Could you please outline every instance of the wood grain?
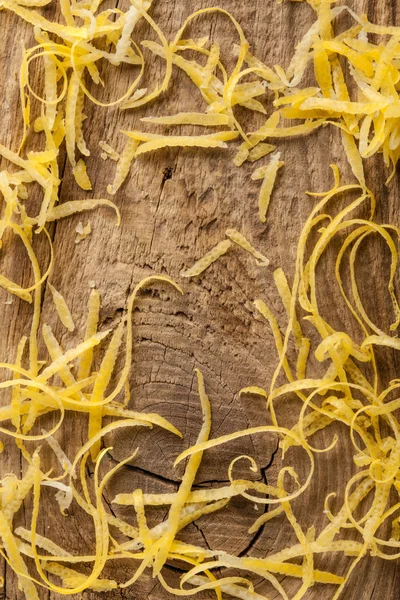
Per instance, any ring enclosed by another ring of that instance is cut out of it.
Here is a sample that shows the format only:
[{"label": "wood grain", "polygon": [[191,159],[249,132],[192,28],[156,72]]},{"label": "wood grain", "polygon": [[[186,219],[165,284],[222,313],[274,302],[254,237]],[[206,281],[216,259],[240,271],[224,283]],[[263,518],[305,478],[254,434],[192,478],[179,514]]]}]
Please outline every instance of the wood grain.
[{"label": "wood grain", "polygon": [[[134,358],[131,381],[132,405],[137,410],[157,411],[181,429],[185,437],[181,442],[160,430],[118,433],[106,442],[113,447],[106,459],[111,466],[139,447],[138,458],[112,481],[105,498],[140,487],[147,491],[173,491],[183,472],[172,465],[178,453],[194,442],[202,421],[193,370],[197,365],[203,372],[213,411],[212,437],[266,422],[265,403],[253,397],[237,397],[239,388],[249,385],[267,386],[276,363],[275,345],[268,326],[254,316],[252,301],[257,297],[267,300],[283,328],[286,317],[273,283],[272,270],[280,265],[291,279],[298,234],[315,201],[303,192],[330,188],[329,162],[339,163],[346,179],[350,179],[336,128],[326,128],[305,139],[282,141],[280,147],[285,163],[272,201],[268,223],[260,224],[257,213],[258,182],[250,181],[251,167],[236,168],[232,163],[233,151],[203,151],[169,150],[138,158],[129,179],[115,198],[122,214],[122,226],[116,229],[113,213],[105,209],[57,223],[51,230],[57,263],[50,280],[65,296],[76,320],[76,335],[67,334],[57,321],[48,289],[44,294],[42,321],[51,325],[65,349],[79,339],[85,322],[90,280],[94,281],[102,294],[102,326],[114,326],[122,318],[129,293],[143,276],[163,272],[181,281],[178,274],[223,238],[226,227],[239,228],[271,261],[271,268],[264,270],[238,248],[231,251],[197,280],[185,282],[185,297],[159,284],[141,295],[134,314]],[[183,75],[175,71],[170,87],[161,100],[137,112],[98,108],[87,103],[86,137],[92,152],[87,165],[93,184],[93,197],[102,197],[113,176],[113,164],[101,160],[98,143],[103,138],[120,150],[124,142],[119,129],[143,128],[139,117],[205,108],[198,93]],[[256,55],[270,64],[287,65],[296,43],[314,19],[309,6],[291,2],[220,0],[219,7],[230,10],[242,25]],[[293,542],[289,525],[276,518],[256,536],[246,533],[257,514],[250,502],[236,500],[216,518],[208,517],[189,527],[181,539],[233,552],[261,556]],[[0,71],[0,103],[2,110],[1,143],[16,149],[21,131],[17,77],[21,56],[16,36],[31,44],[30,27],[3,10],[0,15],[2,37]],[[228,463],[239,454],[253,455],[262,470],[259,479],[273,481],[281,465],[275,436],[258,436],[233,443],[206,454],[195,485],[210,486],[227,480]],[[341,431],[341,442],[349,447],[349,461],[343,461],[343,449],[320,455],[312,487],[293,505],[299,522],[320,527],[325,494],[341,488],[352,474],[351,448],[346,434]],[[394,600],[399,597],[400,564],[365,558],[343,596],[347,600]],[[88,552],[94,531],[75,507],[68,518],[60,518],[49,495],[45,496],[39,530],[75,552]],[[390,305],[384,291],[387,257],[377,241],[370,242],[361,268],[362,293],[371,314],[378,319],[390,319]],[[17,299],[6,305],[7,295],[0,289],[0,360],[13,359],[18,341],[29,326],[31,309]],[[384,167],[380,156],[367,163],[368,183],[378,195],[378,221],[400,224],[398,177],[386,188]],[[193,10],[211,5],[209,0],[155,0],[152,15],[168,36],[176,31]],[[331,254],[321,273],[321,305],[335,325],[352,333],[354,324],[333,295]],[[190,33],[219,39],[225,57],[231,54],[235,33],[229,21],[214,14],[195,23]],[[400,24],[399,0],[353,1],[351,7],[379,23]],[[121,590],[101,596],[108,599],[163,600],[168,595],[146,574],[132,590]],[[1,257],[5,272],[22,284],[30,282],[29,264],[20,247],[8,247]],[[59,438],[71,457],[86,437],[87,422],[83,417],[67,416]],[[103,73],[109,83],[104,90],[93,90],[102,100],[119,96],[126,88],[132,73],[109,68]],[[64,167],[60,201],[87,197],[77,188],[68,165]],[[382,356],[379,366],[383,384],[398,374],[399,360],[394,351]],[[25,466],[16,450],[9,445],[10,450],[1,456],[1,473],[18,472]],[[9,600],[21,598],[14,573],[3,565],[5,584],[2,594]],[[76,224],[90,220],[94,232],[78,246],[74,243]],[[147,78],[150,83],[162,78],[162,61],[149,60]],[[333,589],[316,585],[306,598],[324,600],[332,595]],[[107,576],[128,578],[132,564],[108,569]],[[330,558],[323,567],[340,572],[348,563]],[[30,506],[28,502],[16,521],[29,527]],[[289,401],[280,406],[281,418],[290,422],[292,407]],[[48,259],[46,243],[38,238],[35,243],[42,261]],[[295,452],[287,457],[296,461],[300,475],[305,475],[307,466]],[[249,131],[263,120],[243,113]],[[113,508],[114,512],[133,522],[133,510]],[[331,441],[331,431],[320,435],[316,443],[322,446]],[[237,464],[238,475],[249,476],[246,463]],[[170,580],[177,582],[177,565],[169,567]],[[57,600],[62,597],[42,591],[42,597]],[[39,67],[34,66],[33,79],[40,80]],[[79,597],[94,599],[98,594],[87,592]],[[160,512],[150,515],[150,523],[164,514]],[[268,599],[278,598],[277,593],[268,589]],[[144,25],[140,35],[153,36]],[[125,9],[128,3],[124,0],[118,6]],[[256,581],[260,594],[265,588]],[[42,426],[51,427],[50,418]],[[194,128],[181,129],[192,134]]]}]

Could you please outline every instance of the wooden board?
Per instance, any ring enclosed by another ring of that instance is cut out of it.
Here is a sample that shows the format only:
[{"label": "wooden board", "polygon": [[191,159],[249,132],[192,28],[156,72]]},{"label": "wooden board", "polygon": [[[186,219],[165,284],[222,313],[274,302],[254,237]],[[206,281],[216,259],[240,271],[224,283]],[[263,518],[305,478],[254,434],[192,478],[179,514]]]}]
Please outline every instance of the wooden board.
[{"label": "wooden board", "polygon": [[[50,280],[65,296],[76,320],[76,335],[67,334],[58,322],[46,288],[41,322],[51,324],[64,348],[79,340],[85,322],[90,280],[95,282],[102,295],[101,327],[117,325],[124,312],[128,295],[143,276],[163,272],[181,281],[178,274],[223,238],[226,227],[239,228],[271,261],[271,268],[262,270],[241,250],[233,250],[197,280],[185,282],[185,297],[158,283],[140,296],[134,315],[134,361],[131,380],[132,406],[139,410],[156,411],[170,419],[185,435],[181,442],[155,428],[152,432],[125,432],[113,436],[107,460],[111,466],[140,447],[138,457],[113,480],[105,495],[109,503],[116,492],[131,491],[139,485],[148,491],[174,491],[183,471],[172,468],[175,456],[194,441],[202,421],[193,368],[198,367],[203,371],[213,410],[212,437],[266,422],[265,403],[255,398],[237,396],[239,388],[249,385],[267,386],[276,363],[275,345],[268,326],[255,317],[251,302],[257,297],[266,299],[284,327],[285,315],[273,284],[272,269],[280,265],[291,278],[298,234],[315,201],[303,192],[331,188],[328,163],[339,163],[346,180],[350,178],[336,129],[327,127],[306,139],[283,141],[280,146],[286,165],[280,177],[266,226],[260,223],[256,212],[259,183],[250,181],[251,167],[236,168],[232,163],[233,151],[198,151],[170,150],[139,158],[127,182],[115,197],[122,214],[121,228],[116,228],[113,212],[103,209],[58,223],[50,229],[55,249],[56,266]],[[175,113],[179,110],[205,109],[197,91],[183,75],[175,71],[168,93],[145,110],[124,112],[87,105],[86,136],[92,153],[87,166],[93,182],[93,197],[104,197],[106,186],[113,177],[113,164],[101,160],[98,143],[103,138],[121,150],[124,141],[119,129],[141,128],[140,116]],[[295,44],[314,19],[310,7],[291,2],[220,0],[219,7],[229,9],[242,25],[256,55],[270,64],[287,65]],[[250,502],[237,500],[217,518],[208,517],[189,527],[182,539],[239,554],[262,555],[279,549],[292,541],[289,526],[278,518],[253,537],[246,532],[258,514]],[[3,10],[0,14],[2,36],[0,66],[1,143],[16,150],[21,130],[17,77],[21,55],[17,39],[24,37],[31,44],[30,27]],[[195,485],[208,487],[227,480],[228,463],[239,454],[253,455],[261,469],[258,479],[271,482],[282,464],[275,436],[260,436],[233,443],[206,455]],[[318,458],[313,487],[293,505],[298,519],[303,525],[320,527],[325,494],[340,488],[352,474],[350,445],[348,462],[335,450]],[[399,597],[400,564],[365,558],[344,594],[346,600],[394,600]],[[74,508],[69,518],[60,518],[47,495],[39,530],[76,552],[89,552],[93,529]],[[375,240],[366,250],[362,291],[372,315],[389,320],[390,310],[384,290],[387,256]],[[13,359],[18,341],[29,327],[31,308],[16,299],[7,305],[7,295],[0,289],[0,361]],[[368,182],[378,195],[378,221],[399,224],[398,176],[385,188],[386,173],[379,156],[367,165]],[[154,0],[153,16],[168,36],[177,31],[186,16],[196,9],[210,5],[209,0]],[[195,23],[192,35],[210,35],[219,42],[228,57],[236,35],[229,21],[214,14]],[[352,1],[352,9],[367,12],[371,21],[400,25],[400,3],[396,0]],[[332,265],[328,261],[320,279],[326,290],[320,304],[335,324],[351,332],[354,325],[332,298]],[[147,574],[130,590],[119,590],[101,597],[158,600],[168,597]],[[68,416],[59,439],[71,457],[87,434],[87,419]],[[24,285],[30,281],[29,264],[20,247],[3,254],[4,271]],[[105,100],[122,94],[131,74],[109,69],[103,74],[113,84],[93,92]],[[76,185],[64,158],[61,201],[87,197]],[[398,375],[399,360],[394,351],[384,355],[379,365],[384,382]],[[1,473],[20,471],[25,466],[15,449],[1,455]],[[4,598],[13,600],[21,597],[14,574],[4,565]],[[90,220],[94,232],[80,245],[74,245],[76,224]],[[149,62],[148,82],[162,78],[162,61]],[[329,598],[334,589],[316,587],[306,598]],[[29,527],[30,503],[18,515],[17,523]],[[127,579],[128,564],[106,574]],[[37,238],[38,253],[45,260],[47,256],[46,244]],[[245,460],[236,467],[239,476],[249,476]],[[250,131],[263,121],[252,117],[245,125]],[[115,513],[133,519],[133,511],[113,508]],[[331,441],[331,431],[319,436],[321,446]],[[176,583],[178,571],[172,567],[168,569],[171,581]],[[289,401],[281,409],[290,421],[291,405]],[[56,600],[62,596],[41,591],[42,597]],[[306,474],[307,464],[297,464],[300,476]],[[332,557],[325,568],[338,568]],[[85,592],[85,599],[98,598],[98,594]],[[50,418],[42,426],[51,427]],[[340,439],[348,445],[347,435]]]}]

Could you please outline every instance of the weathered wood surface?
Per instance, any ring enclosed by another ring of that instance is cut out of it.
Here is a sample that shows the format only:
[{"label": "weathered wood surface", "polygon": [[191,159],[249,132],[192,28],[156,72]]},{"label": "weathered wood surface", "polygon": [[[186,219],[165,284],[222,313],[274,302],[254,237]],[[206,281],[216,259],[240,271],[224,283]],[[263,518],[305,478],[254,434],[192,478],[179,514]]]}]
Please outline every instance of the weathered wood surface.
[{"label": "weathered wood surface", "polygon": [[[179,273],[223,237],[226,227],[238,228],[271,259],[271,268],[263,270],[238,248],[231,251],[197,280],[184,282],[184,298],[167,287],[155,284],[150,292],[142,293],[134,315],[134,362],[132,372],[132,405],[138,410],[159,411],[185,433],[181,442],[155,428],[150,432],[124,431],[106,442],[113,446],[107,459],[112,466],[139,446],[138,458],[117,477],[107,491],[108,501],[118,492],[133,490],[138,485],[149,491],[175,490],[182,471],[172,467],[175,456],[195,440],[202,421],[193,370],[196,365],[203,371],[213,410],[212,437],[266,421],[264,402],[255,398],[238,398],[237,391],[245,385],[268,385],[276,361],[275,346],[268,326],[253,316],[252,300],[257,297],[266,299],[284,327],[285,315],[272,281],[272,268],[281,266],[291,278],[298,233],[315,200],[305,195],[306,189],[321,190],[330,188],[329,162],[337,162],[349,178],[336,128],[326,128],[308,138],[280,143],[286,166],[280,176],[266,226],[259,223],[256,206],[259,183],[250,181],[250,167],[236,168],[232,163],[233,151],[198,151],[170,150],[140,158],[115,199],[122,212],[122,227],[116,228],[112,212],[104,209],[58,223],[51,229],[57,262],[51,280],[70,304],[77,326],[75,335],[67,334],[57,321],[48,291],[44,294],[43,321],[52,324],[64,348],[80,338],[86,317],[89,281],[94,280],[102,295],[102,327],[118,324],[133,284],[150,273],[166,273],[180,281]],[[198,93],[182,74],[175,71],[168,93],[161,100],[138,112],[101,109],[87,105],[86,137],[92,153],[87,166],[93,182],[93,197],[103,197],[113,174],[113,163],[101,160],[97,142],[104,138],[121,150],[124,141],[119,129],[140,128],[139,117],[204,108]],[[295,44],[314,18],[309,6],[286,2],[220,0],[218,5],[231,11],[243,26],[256,54],[270,64],[287,64]],[[189,528],[182,538],[237,553],[263,554],[292,542],[289,525],[276,518],[254,537],[246,531],[258,514],[249,502],[238,500],[216,518],[208,516]],[[30,44],[30,27],[4,11],[0,12],[1,48],[0,69],[1,143],[16,149],[21,131],[17,80],[21,56],[18,41],[25,37]],[[242,440],[206,454],[196,485],[206,486],[227,480],[228,463],[238,454],[252,454],[261,467],[261,478],[273,481],[280,464],[276,437],[261,436]],[[350,445],[348,462],[338,450],[319,456],[312,488],[293,505],[300,523],[320,527],[324,495],[340,488],[352,474]],[[400,564],[365,558],[345,593],[346,600],[394,600],[399,597]],[[69,518],[61,518],[49,497],[45,501],[39,529],[75,552],[88,552],[93,535],[91,526],[75,508]],[[373,240],[360,267],[365,275],[362,288],[372,316],[390,319],[390,307],[382,285],[386,278],[385,253]],[[29,326],[31,309],[17,299],[6,305],[7,295],[0,290],[0,360],[12,359],[19,339]],[[385,173],[380,156],[368,164],[368,182],[378,195],[378,220],[399,223],[397,176],[388,189],[384,187]],[[209,0],[155,0],[152,15],[168,35],[174,33],[193,10],[211,5]],[[212,15],[197,22],[192,31],[218,39],[227,57],[236,39],[232,25],[221,16]],[[400,24],[400,4],[397,0],[353,1],[351,5],[377,22]],[[331,297],[333,257],[320,279],[325,291],[320,304],[336,324],[350,331],[354,324]],[[149,576],[143,576],[135,588],[108,593],[102,597],[159,600],[168,596]],[[71,456],[86,437],[87,419],[68,416],[59,438]],[[6,271],[23,285],[30,281],[29,263],[19,247],[1,257]],[[130,75],[115,69],[104,74],[113,84],[95,93],[107,99],[122,94]],[[63,172],[61,200],[88,197],[75,184],[68,165]],[[398,358],[393,351],[384,356],[379,364],[384,382],[398,375]],[[16,450],[12,448],[1,456],[1,472],[19,472],[22,462]],[[21,597],[12,570],[3,567],[5,582],[3,594],[9,600]],[[80,245],[74,245],[76,224],[90,220],[94,232]],[[162,61],[149,61],[149,82],[162,77]],[[334,589],[317,586],[306,598],[329,598]],[[30,505],[18,515],[18,523],[29,525]],[[331,441],[331,431],[318,436],[321,446]],[[290,422],[291,408],[289,401],[280,409]],[[46,245],[37,239],[40,256],[47,257]],[[127,578],[126,566],[114,567],[122,579]],[[341,569],[332,556],[324,568]],[[117,513],[131,519],[133,511],[113,509]],[[238,473],[247,474],[247,464],[237,464]],[[300,476],[306,473],[307,465],[299,465]],[[43,598],[62,598],[43,591]],[[260,121],[251,117],[250,130]],[[84,593],[84,598],[96,598],[96,593]],[[176,572],[170,568],[171,581],[176,581]],[[278,597],[270,590],[268,598]],[[347,434],[341,437],[348,446]]]}]

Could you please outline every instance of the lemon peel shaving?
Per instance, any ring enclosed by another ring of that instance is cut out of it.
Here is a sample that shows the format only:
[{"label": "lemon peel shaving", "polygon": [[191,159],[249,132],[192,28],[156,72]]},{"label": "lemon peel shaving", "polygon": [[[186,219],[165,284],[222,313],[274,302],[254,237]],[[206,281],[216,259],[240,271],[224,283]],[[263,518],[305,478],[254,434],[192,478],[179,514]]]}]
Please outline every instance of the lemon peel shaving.
[{"label": "lemon peel shaving", "polygon": [[229,239],[241,247],[255,257],[259,266],[269,266],[270,261],[252,246],[245,237],[241,233],[234,229],[227,229],[226,234]]},{"label": "lemon peel shaving", "polygon": [[227,252],[232,245],[231,241],[225,240],[218,244],[213,248],[189,269],[181,273],[181,276],[186,278],[191,277],[197,276],[204,272],[210,265],[216,261]]},{"label": "lemon peel shaving", "polygon": [[[99,144],[100,147],[103,151],[105,155],[105,159],[109,158],[116,162],[118,162],[119,159],[120,161],[120,156],[108,143],[104,141],[100,141]],[[102,156],[104,158],[103,153]]]},{"label": "lemon peel shaving", "polygon": [[137,149],[134,156],[136,157],[145,153],[161,149],[167,147],[176,147],[223,148],[227,148],[226,142],[234,139],[238,136],[238,132],[224,132],[205,135],[193,136],[172,136],[166,137],[153,134],[148,134],[136,131],[123,131],[121,132],[130,137],[134,140],[143,142]]},{"label": "lemon peel shaving", "polygon": [[146,117],[141,119],[141,121],[151,123],[165,125],[197,125],[206,127],[211,126],[221,126],[225,125],[227,126],[231,125],[231,120],[228,115],[211,113],[191,113],[179,113],[175,115],[158,117]]},{"label": "lemon peel shaving", "polygon": [[90,221],[88,221],[87,225],[83,226],[81,222],[79,222],[75,230],[77,234],[75,238],[75,244],[77,244],[86,239],[89,234],[90,236],[90,234],[92,230]]},{"label": "lemon peel shaving", "polygon": [[129,139],[126,143],[125,147],[119,158],[116,169],[115,177],[114,182],[107,187],[107,192],[111,195],[115,195],[124,182],[129,173],[132,163],[136,155],[139,143],[136,139]]},{"label": "lemon peel shaving", "polygon": [[275,183],[278,171],[284,164],[284,162],[280,160],[280,154],[278,151],[273,157],[266,168],[259,198],[259,217],[262,222],[266,222],[268,208]]},{"label": "lemon peel shaving", "polygon": [[68,331],[73,332],[75,328],[75,325],[70,311],[66,302],[64,298],[54,287],[51,283],[47,283],[51,292],[56,309],[60,319],[63,324],[68,330]]}]

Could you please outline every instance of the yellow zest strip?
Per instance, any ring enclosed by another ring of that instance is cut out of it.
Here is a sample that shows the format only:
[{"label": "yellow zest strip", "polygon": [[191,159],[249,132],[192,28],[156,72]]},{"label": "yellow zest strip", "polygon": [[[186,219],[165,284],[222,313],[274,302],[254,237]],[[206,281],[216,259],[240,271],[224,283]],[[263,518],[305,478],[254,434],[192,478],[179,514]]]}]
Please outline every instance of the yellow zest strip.
[{"label": "yellow zest strip", "polygon": [[[92,401],[97,403],[102,401],[113,372],[118,353],[122,340],[125,323],[122,321],[114,333],[112,337],[99,369],[94,385],[93,392],[91,396]],[[102,406],[96,406],[90,413],[89,421],[88,438],[90,440],[98,434],[102,426]],[[91,452],[92,460],[95,461],[100,451],[100,440],[91,447]]]},{"label": "yellow zest strip", "polygon": [[139,146],[135,154],[136,157],[142,154],[168,147],[181,147],[218,148],[227,148],[226,142],[237,138],[239,134],[236,132],[225,132],[196,136],[172,136],[168,137],[158,136],[154,136],[150,134],[144,134],[140,132],[121,131],[133,139],[138,140],[149,139],[152,141],[147,141]]},{"label": "yellow zest strip", "polygon": [[80,573],[70,568],[54,563],[46,562],[44,567],[47,572],[60,578],[66,588],[78,588],[85,584],[85,588],[88,589],[98,592],[104,592],[113,590],[118,588],[117,582],[107,579],[95,579],[88,588],[86,588],[86,584],[87,576]]},{"label": "yellow zest strip", "polygon": [[165,125],[185,125],[214,126],[231,126],[232,122],[231,118],[227,115],[223,114],[207,113],[199,113],[189,112],[187,113],[179,113],[175,115],[158,117],[146,117],[141,119],[142,122]]},{"label": "yellow zest strip", "polygon": [[226,236],[232,241],[241,247],[255,257],[259,266],[269,266],[270,261],[252,246],[244,236],[239,232],[234,229],[226,229]]},{"label": "yellow zest strip", "polygon": [[[168,531],[164,534],[160,540],[161,546],[154,560],[153,570],[155,575],[159,573],[167,558],[172,543],[178,529],[181,511],[186,502],[202,459],[202,453],[200,452],[190,458],[187,464],[183,478],[178,491],[171,505],[168,518]],[[203,376],[200,371],[196,369],[197,378],[203,418],[203,424],[197,439],[197,444],[201,444],[208,439],[211,427],[211,412],[210,403],[205,391]]]},{"label": "yellow zest strip", "polygon": [[86,165],[83,159],[79,159],[74,168],[73,171],[74,176],[77,183],[82,189],[87,191],[92,189],[92,185],[86,170]]},{"label": "yellow zest strip", "polygon": [[137,150],[139,146],[139,142],[135,139],[129,139],[126,143],[125,147],[119,159],[117,164],[115,176],[114,181],[112,185],[107,186],[107,192],[111,195],[115,195],[124,182],[128,175],[133,161],[135,157]]},{"label": "yellow zest strip", "polygon": [[259,217],[262,222],[266,222],[266,217],[272,193],[275,183],[278,171],[284,164],[284,162],[280,161],[280,154],[278,151],[273,157],[268,165],[266,169],[264,178],[260,193],[259,200]]},{"label": "yellow zest strip", "polygon": [[259,143],[256,147],[251,149],[249,152],[247,159],[250,162],[254,162],[262,158],[267,155],[276,150],[276,146],[270,144],[264,143]]},{"label": "yellow zest strip", "polygon": [[189,269],[181,273],[181,276],[186,278],[191,277],[197,276],[204,272],[210,265],[216,261],[228,251],[232,244],[229,240],[224,240],[218,244],[213,248]]},{"label": "yellow zest strip", "polygon": [[105,199],[100,199],[96,200],[80,200],[68,201],[50,210],[47,214],[47,221],[53,221],[70,216],[74,214],[89,210],[93,210],[99,206],[108,206],[114,209],[117,215],[117,224],[119,227],[120,221],[120,213],[118,208],[112,201]]},{"label": "yellow zest strip", "polygon": [[40,375],[38,376],[36,381],[40,383],[44,383],[50,379],[54,375],[58,373],[69,363],[83,354],[87,350],[96,346],[110,333],[110,330],[97,333],[87,340],[79,344],[74,348],[65,352],[63,355],[58,358],[50,365],[44,369]]},{"label": "yellow zest strip", "polygon": [[[213,489],[195,490],[190,492],[186,500],[187,504],[197,504],[203,502],[210,502],[224,500],[240,495],[247,490],[257,488],[256,482],[244,481],[239,480],[232,483],[232,485]],[[172,504],[176,496],[176,493],[150,494],[146,493],[144,496],[144,504],[152,506],[160,506]],[[118,494],[113,501],[113,503],[126,506],[133,505],[133,495],[129,494]]]},{"label": "yellow zest strip", "polygon": [[[37,534],[36,538],[37,546],[45,550],[51,554],[60,556],[65,557],[72,557],[72,554],[68,552],[55,543],[51,540],[42,536]],[[18,527],[15,531],[15,534],[30,543],[31,537],[31,531],[28,530],[22,527]]]},{"label": "yellow zest strip", "polygon": [[[44,324],[42,330],[43,340],[49,353],[51,359],[54,361],[61,358],[64,353],[62,349],[58,343],[51,329],[48,325]],[[66,386],[70,387],[76,385],[76,381],[70,370],[68,366],[63,366],[60,370],[58,374]],[[82,393],[77,392],[77,393],[70,396],[73,398],[78,398],[82,399],[83,397]]]},{"label": "yellow zest strip", "polygon": [[[27,599],[32,600],[39,600],[39,597],[35,587],[34,583],[30,580],[27,567],[19,551],[15,538],[9,525],[3,514],[3,511],[0,510],[0,536],[4,550],[15,571],[18,573],[18,581]],[[4,556],[4,552],[0,549],[0,553]]]},{"label": "yellow zest strip", "polygon": [[[97,289],[93,289],[90,294],[88,304],[88,315],[85,336],[85,342],[97,333],[100,309],[100,295]],[[91,370],[93,358],[93,348],[90,348],[81,355],[79,364],[78,375],[78,380],[80,381],[89,377]]]},{"label": "yellow zest strip", "polygon": [[32,458],[32,464],[29,465],[25,474],[20,482],[19,481],[18,487],[12,499],[6,504],[8,505],[2,507],[1,515],[1,519],[11,527],[15,513],[17,513],[26,497],[32,489],[34,483],[34,479],[36,474],[40,468],[40,460],[37,451]]},{"label": "yellow zest strip", "polygon": [[51,292],[56,309],[60,319],[63,324],[68,330],[68,331],[73,332],[75,328],[74,322],[71,313],[65,300],[63,296],[55,289],[51,283],[47,283]]}]

